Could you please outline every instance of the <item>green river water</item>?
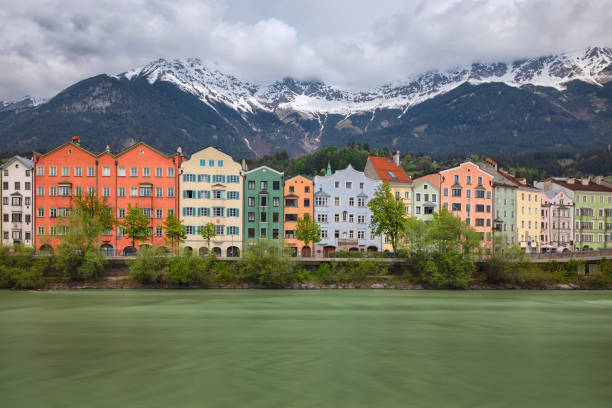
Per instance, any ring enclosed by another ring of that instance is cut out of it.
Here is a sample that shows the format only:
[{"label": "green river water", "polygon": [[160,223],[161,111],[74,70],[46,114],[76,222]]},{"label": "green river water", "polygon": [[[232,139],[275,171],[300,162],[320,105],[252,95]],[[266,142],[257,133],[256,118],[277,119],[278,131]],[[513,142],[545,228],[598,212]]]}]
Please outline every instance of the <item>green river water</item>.
[{"label": "green river water", "polygon": [[0,291],[0,407],[381,407],[612,407],[612,291],[426,291],[322,290],[318,291],[230,290],[153,291],[143,290],[20,292]]}]

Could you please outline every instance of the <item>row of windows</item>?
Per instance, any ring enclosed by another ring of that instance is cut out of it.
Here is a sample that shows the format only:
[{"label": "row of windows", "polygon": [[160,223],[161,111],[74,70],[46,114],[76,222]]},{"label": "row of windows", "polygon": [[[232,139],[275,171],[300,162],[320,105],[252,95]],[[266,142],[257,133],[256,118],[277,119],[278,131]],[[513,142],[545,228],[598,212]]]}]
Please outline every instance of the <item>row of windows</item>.
[{"label": "row of windows", "polygon": [[[268,190],[268,181],[260,181],[259,187],[261,191]],[[247,182],[247,188],[250,190],[255,190],[256,182],[252,180]],[[272,190],[280,190],[280,181],[273,181],[272,184]]]},{"label": "row of windows", "polygon": [[[131,177],[138,177],[139,173],[144,177],[151,177],[151,167],[144,167],[140,168],[140,173],[138,167],[129,167],[129,174],[128,172],[128,168],[121,166],[117,168],[117,177],[126,177],[127,173]],[[75,177],[83,177],[83,167],[79,166],[74,166],[72,169],[72,175]],[[71,177],[71,166],[61,166],[61,177]],[[85,167],[87,177],[95,177],[96,173],[96,168],[93,166]],[[102,177],[111,177],[111,167],[105,165],[102,169]],[[58,176],[58,170],[57,166],[49,166],[48,171],[48,176]],[[175,177],[175,167],[166,167],[166,177]],[[36,172],[37,176],[45,176],[45,166],[36,166]],[[155,177],[163,177],[163,167],[154,167]]]},{"label": "row of windows", "polygon": [[[578,242],[597,242],[601,243],[605,242],[606,236],[605,234],[597,234],[597,241],[595,241],[595,234],[575,234],[575,240]],[[612,237],[608,240],[612,242]]]},{"label": "row of windows", "polygon": [[[3,170],[4,176],[7,177],[9,176],[9,169],[7,168]],[[26,169],[25,171],[25,175],[26,177],[30,177],[30,170]],[[19,168],[19,165],[16,165],[16,168]]]},{"label": "row of windows", "polygon": [[200,159],[200,166],[205,167],[207,167],[206,166],[208,162],[208,167],[215,167],[215,162],[217,166],[218,167],[223,167],[224,163],[224,160],[218,160],[210,159],[208,160],[204,159]]},{"label": "row of windows", "polygon": [[183,207],[182,212],[182,216],[193,216],[206,217],[210,216],[215,217],[239,217],[240,210],[237,208],[213,207],[212,208],[204,207]]},{"label": "row of windows", "polygon": [[[10,222],[21,222],[25,218],[25,223],[30,223],[31,221],[31,215],[27,214],[26,214],[24,218],[23,217],[22,213],[18,213],[16,212],[10,214]],[[3,216],[3,221],[5,222],[9,222],[9,213],[4,213]]]},{"label": "row of windows", "polygon": [[[437,199],[437,195],[435,194],[430,194],[426,193],[422,195],[425,202],[426,202],[430,201],[430,197],[431,197],[431,202],[435,203]],[[416,203],[421,201],[421,193],[416,193],[415,196]]]},{"label": "row of windows", "polygon": [[[358,207],[366,207],[367,201],[367,197],[357,197],[357,200],[355,200],[355,197],[348,197],[348,207],[354,207],[356,202]],[[328,207],[328,198],[324,196],[315,196],[315,206],[320,207]],[[338,207],[342,205],[341,198],[336,196],[334,199],[334,206]]]},{"label": "row of windows", "polygon": [[183,198],[190,199],[195,199],[197,196],[197,199],[217,199],[240,200],[240,193],[236,191],[232,191],[214,190],[211,191],[207,190],[183,190]]},{"label": "row of windows", "polygon": [[[491,191],[487,191],[480,189],[475,189],[474,194],[475,198],[480,199],[484,199],[486,195],[486,199],[491,199]],[[452,197],[462,197],[462,188],[452,188],[451,193]],[[443,190],[443,196],[448,198],[449,193],[449,189],[445,187]],[[472,190],[468,189],[465,192],[467,198],[472,198]]]},{"label": "row of windows", "polygon": [[[152,197],[163,198],[164,189],[161,187],[141,186],[139,187],[130,187],[130,197]],[[53,197],[56,196],[72,196],[72,186],[63,186],[49,186],[48,191],[49,196]],[[174,198],[175,194],[175,189],[171,187],[166,188],[166,198]],[[111,187],[102,187],[102,197],[111,197]],[[126,197],[126,187],[118,187],[117,192],[117,197]],[[74,195],[78,197],[83,195],[83,188],[80,186],[74,186]],[[37,186],[36,195],[41,197],[45,195],[45,186]],[[89,197],[95,195],[95,188],[91,186],[86,188],[86,193]]]},{"label": "row of windows", "polygon": [[240,176],[236,175],[221,175],[213,174],[215,175],[205,174],[192,174],[185,173],[183,176],[183,182],[196,182],[217,183],[229,183],[240,184]]},{"label": "row of windows", "polygon": [[[254,228],[248,228],[247,231],[247,237],[250,239],[256,238],[256,229]],[[268,232],[267,228],[264,227],[259,229],[259,238],[268,238]],[[279,239],[279,233],[280,229],[275,228],[273,230],[272,228],[272,233],[271,238],[274,239]]]},{"label": "row of windows", "polygon": [[[272,223],[276,223],[280,222],[280,213],[276,212],[275,212],[273,213],[272,214]],[[256,220],[255,213],[253,212],[248,212],[247,216],[247,220],[250,222],[255,222]],[[267,217],[268,219],[267,214],[266,212],[262,212],[261,214],[260,212],[259,222],[268,222]]]},{"label": "row of windows", "polygon": [[[17,181],[15,182],[14,183],[14,190],[18,191],[21,190],[21,182]],[[26,190],[26,191],[31,189],[31,182],[24,182],[24,190]],[[9,182],[3,182],[2,185],[3,190],[9,190]]]},{"label": "row of windows", "polygon": [[[298,208],[299,204],[299,200],[297,199],[285,199],[285,207],[288,208]],[[310,199],[303,199],[303,207],[308,208],[310,207]]]},{"label": "row of windows", "polygon": [[[353,185],[353,182],[351,181],[345,181],[344,183],[344,187],[349,190],[352,189]],[[334,181],[334,188],[337,189],[341,188],[341,182],[339,181]],[[365,183],[364,182],[360,182],[359,185],[359,189],[362,190],[364,189],[365,185]]]},{"label": "row of windows", "polygon": [[[474,204],[474,212],[481,213],[491,213],[491,205],[476,204],[475,206]],[[451,211],[462,211],[462,204],[460,203],[451,203]],[[472,206],[469,202],[465,205],[465,209],[468,213],[472,211]],[[443,205],[445,209],[448,209],[448,204],[446,201]]]},{"label": "row of windows", "polygon": [[[582,207],[584,208],[576,208],[576,216],[586,216],[590,217],[594,216],[594,210],[590,208],[586,207]],[[609,209],[599,209],[598,212],[598,216],[601,217],[612,217],[612,209],[608,208]]]},{"label": "row of windows", "polygon": [[[263,207],[269,206],[268,205],[268,197],[266,196],[261,196],[259,201],[259,205]],[[255,197],[248,197],[247,202],[247,206],[250,207],[254,207],[255,205]],[[280,198],[278,197],[273,197],[272,204],[273,207],[279,207],[280,205]]]},{"label": "row of windows", "polygon": [[[310,186],[304,186],[304,193],[309,193],[310,191]],[[294,193],[295,191],[295,186],[289,186],[289,191],[290,193]]]},{"label": "row of windows", "polygon": [[[50,218],[65,217],[70,216],[71,208],[63,208],[48,208],[48,214]],[[153,218],[153,214],[158,219],[163,219],[163,209],[140,208],[142,213],[149,218]],[[39,218],[45,217],[46,209],[39,206],[36,210],[36,216]],[[125,217],[126,213],[126,208],[117,208],[117,217],[121,219]],[[167,209],[166,214],[168,216],[175,213],[173,209]]]},{"label": "row of windows", "polygon": [[[63,235],[69,231],[69,227],[65,226],[49,226],[48,229],[43,225],[39,225],[37,228],[37,235],[41,236],[46,235],[47,230],[49,235],[54,236],[59,235]],[[148,234],[149,236],[162,237],[163,235],[163,229],[160,225],[156,227],[148,227],[149,232]],[[122,237],[126,236],[125,232],[123,227],[117,227],[117,233],[118,237]],[[102,235],[111,235],[111,231],[107,231]]]},{"label": "row of windows", "polygon": [[[18,196],[12,196],[14,197],[10,197],[10,205],[15,206],[21,206],[23,201],[25,206],[31,205],[31,197],[27,197],[23,198]],[[5,205],[9,205],[9,197],[3,197],[2,200],[2,204]]]},{"label": "row of windows", "polygon": [[[226,235],[231,236],[236,236],[240,234],[240,227],[236,226],[215,225],[215,235],[217,237]],[[203,228],[203,226],[184,225],[186,226],[184,228],[187,235],[200,235]]]},{"label": "row of windows", "polygon": [[[575,224],[576,229],[595,229],[612,231],[612,223],[609,223],[599,222],[596,224],[593,222],[582,222],[576,221]],[[597,228],[594,227],[597,226]]]},{"label": "row of windows", "polygon": [[[355,236],[359,239],[365,239],[367,232],[368,231],[360,230],[357,231],[353,230],[339,232],[341,231],[336,229],[334,232],[334,238],[339,239],[342,235],[342,238],[355,239]],[[320,236],[322,240],[329,238],[328,237],[328,229],[320,229]],[[375,232],[370,231],[369,236],[369,240],[375,240],[376,238]],[[356,236],[355,232],[357,233]]]},{"label": "row of windows", "polygon": [[[460,176],[461,175],[455,174],[454,177],[454,183],[460,184],[461,183]],[[467,185],[471,185],[472,183],[472,176],[470,175],[466,175],[466,183]],[[482,185],[483,183],[483,178],[482,176],[478,176],[477,179],[477,183],[478,185]]]},{"label": "row of windows", "polygon": [[600,204],[603,204],[605,200],[606,202],[607,200],[607,204],[612,204],[612,194],[606,194],[605,196],[603,195],[598,195],[598,200],[596,200],[596,196],[594,195],[576,195],[575,202],[579,203],[582,196],[582,202],[584,203],[588,202],[593,203],[595,203],[595,201],[599,201]]},{"label": "row of windows", "polygon": [[[354,223],[356,219],[358,224],[366,224],[366,215],[357,215],[355,218],[355,214],[349,213],[345,211],[342,214],[336,213],[333,215],[334,222],[343,222]],[[319,213],[316,217],[317,223],[324,223],[322,224],[328,223],[328,214],[323,213]]]},{"label": "row of windows", "polygon": [[[4,231],[3,234],[4,239],[7,240],[9,239],[9,236],[14,240],[21,240],[22,235],[22,231],[11,231],[11,234],[9,235],[9,231]],[[31,240],[31,233],[29,232],[25,232],[25,238],[26,242]]]}]

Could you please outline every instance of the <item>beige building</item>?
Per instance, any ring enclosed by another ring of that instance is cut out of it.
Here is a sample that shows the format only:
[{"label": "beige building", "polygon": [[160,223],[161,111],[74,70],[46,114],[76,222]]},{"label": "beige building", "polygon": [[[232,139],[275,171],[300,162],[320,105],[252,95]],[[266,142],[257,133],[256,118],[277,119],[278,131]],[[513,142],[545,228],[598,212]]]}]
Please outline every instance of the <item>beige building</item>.
[{"label": "beige building", "polygon": [[525,184],[524,179],[516,179],[520,182],[516,193],[517,197],[516,204],[517,202],[517,233],[518,243],[520,247],[529,253],[541,252],[541,204],[542,200],[541,191]]},{"label": "beige building", "polygon": [[192,155],[190,159],[182,163],[180,178],[180,208],[179,215],[185,227],[188,236],[183,246],[191,248],[194,252],[202,255],[208,252],[207,242],[203,239],[200,233],[202,227],[209,223],[214,223],[216,236],[210,240],[210,249],[220,256],[227,257],[239,256],[242,250],[243,234],[243,198],[244,170],[242,165],[236,162],[228,155],[212,147],[208,147]]}]

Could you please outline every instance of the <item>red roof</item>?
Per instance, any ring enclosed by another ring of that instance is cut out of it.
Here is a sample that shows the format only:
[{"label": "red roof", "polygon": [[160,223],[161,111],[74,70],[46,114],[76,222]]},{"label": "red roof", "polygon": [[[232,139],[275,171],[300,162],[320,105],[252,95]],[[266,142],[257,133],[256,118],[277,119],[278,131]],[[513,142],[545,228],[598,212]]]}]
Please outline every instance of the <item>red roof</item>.
[{"label": "red roof", "polygon": [[440,187],[440,174],[438,173],[433,173],[418,178],[413,180],[414,183],[417,183],[421,181],[427,181],[439,189]]},{"label": "red roof", "polygon": [[407,175],[403,168],[394,163],[392,158],[369,156],[367,157],[375,170],[380,180],[392,183],[411,183],[412,181],[411,177]]}]

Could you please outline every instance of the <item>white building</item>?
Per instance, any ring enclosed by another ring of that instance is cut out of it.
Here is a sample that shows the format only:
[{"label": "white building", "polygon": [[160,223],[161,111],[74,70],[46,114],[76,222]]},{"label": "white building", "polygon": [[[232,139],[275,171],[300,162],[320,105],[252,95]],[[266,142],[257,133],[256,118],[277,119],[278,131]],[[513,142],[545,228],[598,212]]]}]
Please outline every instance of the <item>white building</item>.
[{"label": "white building", "polygon": [[375,235],[371,230],[370,225],[372,213],[367,206],[368,201],[373,198],[376,188],[383,182],[366,177],[363,172],[356,171],[350,164],[346,169],[324,176],[316,176],[314,180],[314,216],[321,229],[321,241],[315,245],[316,256],[328,256],[334,251],[371,251],[380,252],[382,248],[382,240],[380,235]]},{"label": "white building", "polygon": [[34,165],[32,161],[19,156],[15,156],[0,166],[2,177],[2,190],[1,194],[2,198],[2,245],[9,246],[17,244],[33,247],[32,234],[34,229],[33,224],[33,207],[32,203],[33,191],[33,179],[32,170]]}]

